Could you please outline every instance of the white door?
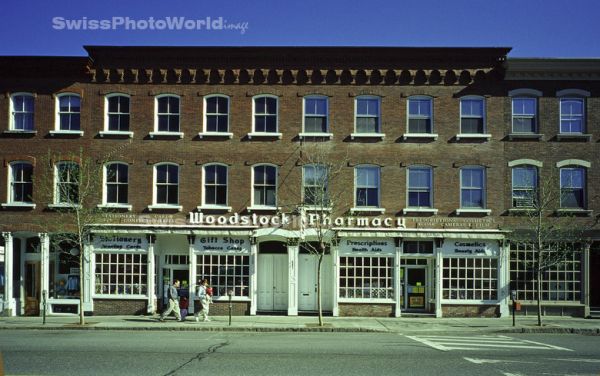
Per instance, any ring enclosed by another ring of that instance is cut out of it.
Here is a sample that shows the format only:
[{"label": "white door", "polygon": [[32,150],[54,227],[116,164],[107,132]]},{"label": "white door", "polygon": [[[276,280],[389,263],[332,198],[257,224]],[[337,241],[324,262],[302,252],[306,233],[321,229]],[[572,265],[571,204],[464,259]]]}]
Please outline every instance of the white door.
[{"label": "white door", "polygon": [[258,284],[258,302],[257,306],[258,310],[270,311],[279,310],[287,310],[288,306],[288,276],[289,272],[287,262],[287,254],[259,254],[258,259]]},{"label": "white door", "polygon": [[[318,258],[316,255],[306,254],[300,254],[299,259],[298,272],[299,286],[298,309],[301,311],[317,311],[317,280]],[[322,309],[330,312],[333,308],[333,297],[332,292],[333,284],[331,278],[332,274],[332,259],[330,255],[324,255],[321,268],[321,286],[322,292],[321,297]]]}]

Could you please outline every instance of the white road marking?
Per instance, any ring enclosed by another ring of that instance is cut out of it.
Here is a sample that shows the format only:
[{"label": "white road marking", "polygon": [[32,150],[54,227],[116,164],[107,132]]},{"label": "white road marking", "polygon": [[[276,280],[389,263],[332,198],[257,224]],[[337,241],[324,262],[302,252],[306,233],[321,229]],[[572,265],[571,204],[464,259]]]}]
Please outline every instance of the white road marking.
[{"label": "white road marking", "polygon": [[464,359],[475,364],[484,364],[488,363],[492,364],[503,363],[535,363],[537,362],[522,361],[510,360],[506,360],[486,359],[481,359],[475,358],[463,357],[463,359]]},{"label": "white road marking", "polygon": [[574,362],[598,363],[600,363],[600,359],[579,359],[575,358],[569,359],[560,359],[562,358],[554,359],[555,358],[549,360],[563,361]]},{"label": "white road marking", "polygon": [[574,351],[574,350],[562,347],[551,345],[529,340],[521,340],[524,342],[540,345],[549,347],[550,348],[557,350],[568,351]]},{"label": "white road marking", "polygon": [[426,345],[441,351],[449,351],[449,349],[443,346],[439,346],[436,344],[427,340],[427,339],[417,337],[413,336],[406,336],[406,337],[418,342],[422,343]]},{"label": "white road marking", "polygon": [[503,372],[501,373],[505,376],[526,376],[523,374],[519,373]]},{"label": "white road marking", "polygon": [[574,351],[570,349],[534,341],[516,339],[516,338],[505,336],[440,336],[424,335],[426,336],[406,336],[406,337],[438,350],[443,351],[459,350],[468,351],[478,351],[495,348],[499,350],[506,349],[524,349],[547,350]]}]

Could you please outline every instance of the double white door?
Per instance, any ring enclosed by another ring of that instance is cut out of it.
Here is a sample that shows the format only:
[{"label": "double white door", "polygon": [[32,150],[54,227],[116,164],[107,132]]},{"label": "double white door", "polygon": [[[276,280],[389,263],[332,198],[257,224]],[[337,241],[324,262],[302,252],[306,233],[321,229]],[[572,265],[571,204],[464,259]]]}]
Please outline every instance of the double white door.
[{"label": "double white door", "polygon": [[258,300],[257,309],[263,311],[282,311],[288,309],[288,276],[289,272],[288,263],[288,254],[258,254]]},{"label": "double white door", "polygon": [[[300,254],[298,261],[298,311],[317,311],[317,279],[318,259],[316,255],[308,254]],[[331,276],[332,268],[332,259],[330,255],[324,255],[321,269],[322,309],[325,311],[331,311],[333,308],[333,298],[332,293],[333,285]]]}]

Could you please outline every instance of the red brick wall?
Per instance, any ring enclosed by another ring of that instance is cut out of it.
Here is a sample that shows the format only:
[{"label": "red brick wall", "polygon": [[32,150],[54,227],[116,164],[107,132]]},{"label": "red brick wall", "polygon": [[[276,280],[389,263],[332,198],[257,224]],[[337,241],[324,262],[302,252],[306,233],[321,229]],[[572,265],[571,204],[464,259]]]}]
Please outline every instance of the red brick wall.
[{"label": "red brick wall", "polygon": [[341,303],[338,305],[339,309],[339,316],[347,316],[370,317],[394,317],[394,304],[389,304],[351,303]]},{"label": "red brick wall", "polygon": [[94,309],[93,314],[98,316],[107,315],[143,315],[147,313],[147,300],[112,299],[94,299]]},{"label": "red brick wall", "polygon": [[493,305],[442,305],[442,313],[443,317],[499,317],[499,306]]}]

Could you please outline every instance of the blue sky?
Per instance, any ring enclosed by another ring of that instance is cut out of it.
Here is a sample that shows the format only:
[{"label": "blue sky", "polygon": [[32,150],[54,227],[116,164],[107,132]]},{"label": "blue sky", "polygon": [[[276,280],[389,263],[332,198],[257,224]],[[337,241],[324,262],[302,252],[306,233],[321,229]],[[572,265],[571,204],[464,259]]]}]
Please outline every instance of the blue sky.
[{"label": "blue sky", "polygon": [[[0,55],[85,55],[81,45],[222,45],[241,46],[274,45],[425,46],[513,46],[511,57],[600,57],[600,27],[598,22],[600,0],[449,0],[445,1],[319,0],[274,1],[270,0],[224,0],[211,2],[202,0],[4,0],[0,7]],[[89,20],[110,20],[114,17],[128,17],[136,21],[149,19],[162,20],[166,17],[183,17],[194,20],[209,17],[226,25],[247,24],[248,30],[243,34],[238,30],[124,30],[58,30],[67,20],[81,21],[85,17]]]}]

